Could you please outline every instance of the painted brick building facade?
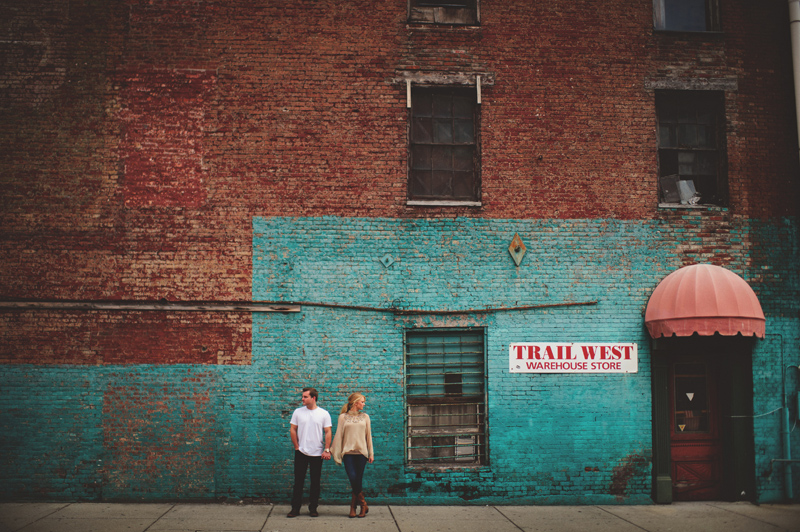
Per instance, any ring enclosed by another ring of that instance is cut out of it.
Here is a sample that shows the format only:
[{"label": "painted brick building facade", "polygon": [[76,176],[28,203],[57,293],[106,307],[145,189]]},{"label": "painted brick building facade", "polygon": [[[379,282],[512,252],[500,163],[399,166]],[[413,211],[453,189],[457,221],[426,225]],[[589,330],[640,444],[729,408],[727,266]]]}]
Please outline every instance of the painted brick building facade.
[{"label": "painted brick building facade", "polygon": [[[717,481],[732,488],[699,497],[773,501],[791,498],[780,416],[798,391],[798,201],[798,163],[787,6],[784,1],[707,1],[701,29],[693,11],[673,13],[670,0],[572,1],[426,1],[312,0],[295,2],[66,0],[3,3],[0,82],[2,230],[0,260],[0,497],[7,499],[103,500],[253,498],[287,501],[291,480],[290,418],[303,386],[316,385],[322,405],[334,413],[352,390],[365,393],[375,429],[376,462],[367,469],[366,489],[373,498],[421,503],[666,503],[656,481],[671,443],[658,419],[658,367],[675,386],[674,354],[706,349],[692,364],[726,365],[725,352],[742,352],[743,371],[726,383],[745,404],[719,410],[720,466],[746,464],[731,478],[720,472]],[[698,263],[719,265],[741,276],[756,293],[766,317],[766,338],[653,341],[643,317],[651,294],[664,277],[682,266]],[[636,343],[639,352],[636,373],[538,374],[509,372],[509,344],[523,342]],[[477,345],[475,358],[454,369],[419,377],[414,356],[433,357],[435,342]],[[452,416],[479,420],[454,436],[417,429],[419,419]],[[323,498],[343,501],[348,492],[344,472],[330,464],[323,472]],[[678,182],[694,184],[701,197],[679,199]],[[437,396],[465,398],[456,408],[428,401]],[[798,431],[788,433],[791,456],[800,456]],[[726,428],[729,419],[746,420],[734,439]],[[519,264],[513,258],[515,234],[526,248]]]}]

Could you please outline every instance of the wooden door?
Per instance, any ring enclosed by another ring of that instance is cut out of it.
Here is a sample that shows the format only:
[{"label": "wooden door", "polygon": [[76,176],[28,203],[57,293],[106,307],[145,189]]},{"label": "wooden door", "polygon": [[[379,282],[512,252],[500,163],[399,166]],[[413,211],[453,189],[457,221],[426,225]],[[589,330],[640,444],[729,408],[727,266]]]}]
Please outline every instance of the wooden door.
[{"label": "wooden door", "polygon": [[675,361],[671,364],[670,379],[671,451],[671,474],[673,486],[673,500],[680,501],[717,500],[723,496],[722,447],[720,437],[720,425],[719,402],[717,395],[717,372],[713,359],[696,358],[692,360]]}]

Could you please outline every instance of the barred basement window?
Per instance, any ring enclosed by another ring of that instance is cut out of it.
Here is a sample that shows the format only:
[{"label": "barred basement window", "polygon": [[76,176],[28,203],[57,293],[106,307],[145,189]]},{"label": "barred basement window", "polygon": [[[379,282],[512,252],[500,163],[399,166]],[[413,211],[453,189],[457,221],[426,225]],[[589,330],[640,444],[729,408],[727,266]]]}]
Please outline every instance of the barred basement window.
[{"label": "barred basement window", "polygon": [[717,0],[654,0],[654,25],[657,30],[698,32],[720,31],[719,13]]},{"label": "barred basement window", "polygon": [[409,131],[409,167],[408,200],[425,200],[480,201],[479,166],[479,131],[478,122],[479,114],[475,88],[446,88],[414,87],[411,96],[411,119]]},{"label": "barred basement window", "polygon": [[479,0],[408,0],[408,21],[412,23],[444,24],[461,25],[476,25],[479,21]]},{"label": "barred basement window", "polygon": [[672,203],[725,206],[727,195],[727,182],[725,170],[725,146],[723,93],[715,91],[656,91],[656,104],[658,119],[659,175],[660,184],[659,202]]},{"label": "barred basement window", "polygon": [[453,330],[409,330],[406,334],[407,459],[410,466],[469,466],[486,464],[485,356],[483,331],[472,329]]}]

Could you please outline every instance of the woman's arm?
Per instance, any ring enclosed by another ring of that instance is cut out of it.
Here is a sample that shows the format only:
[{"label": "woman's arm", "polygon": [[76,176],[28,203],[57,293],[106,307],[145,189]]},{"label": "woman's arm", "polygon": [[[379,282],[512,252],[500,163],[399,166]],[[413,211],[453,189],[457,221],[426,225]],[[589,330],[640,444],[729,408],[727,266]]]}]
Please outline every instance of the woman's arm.
[{"label": "woman's arm", "polygon": [[340,414],[337,423],[336,432],[330,448],[331,450],[331,456],[337,464],[342,464],[343,444],[343,435],[346,425],[343,418],[344,414]]},{"label": "woman's arm", "polygon": [[373,445],[372,441],[371,430],[371,422],[369,417],[367,414],[366,425],[366,440],[368,452],[368,459],[369,463],[373,463],[374,459]]}]

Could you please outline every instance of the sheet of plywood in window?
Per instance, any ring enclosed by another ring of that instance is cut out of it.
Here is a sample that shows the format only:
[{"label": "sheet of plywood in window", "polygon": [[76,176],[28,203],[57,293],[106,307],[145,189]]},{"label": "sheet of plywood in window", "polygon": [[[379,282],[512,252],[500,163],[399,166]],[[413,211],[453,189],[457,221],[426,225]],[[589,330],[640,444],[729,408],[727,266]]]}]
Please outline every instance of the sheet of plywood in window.
[{"label": "sheet of plywood in window", "polygon": [[413,22],[443,24],[449,24],[464,25],[477,23],[477,9],[471,6],[472,2],[463,2],[468,6],[466,7],[416,6],[410,7],[409,20]]}]

